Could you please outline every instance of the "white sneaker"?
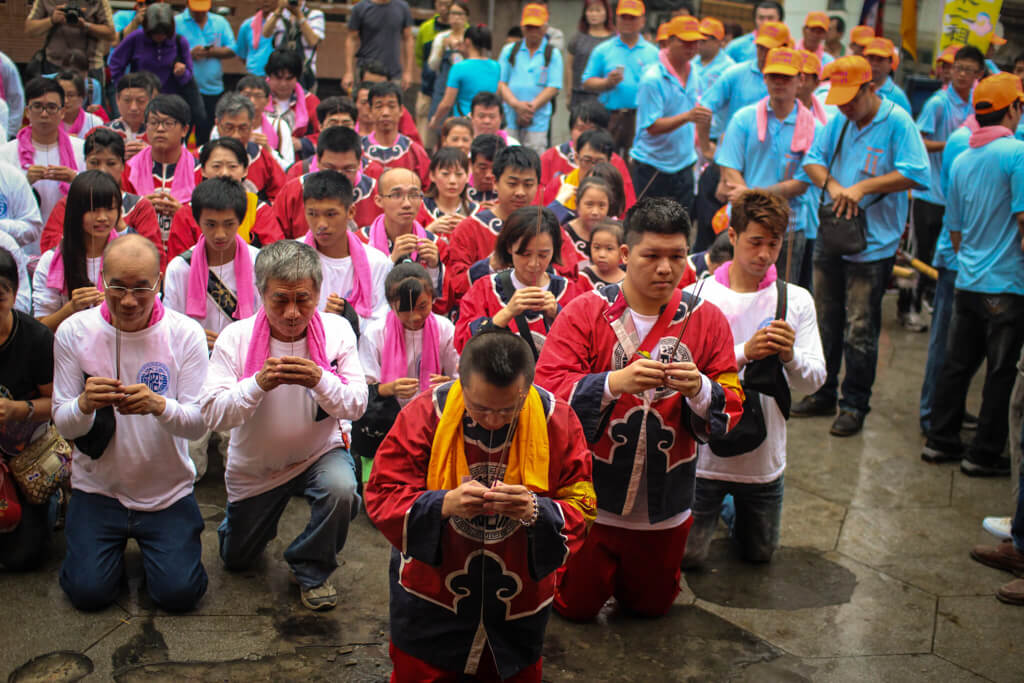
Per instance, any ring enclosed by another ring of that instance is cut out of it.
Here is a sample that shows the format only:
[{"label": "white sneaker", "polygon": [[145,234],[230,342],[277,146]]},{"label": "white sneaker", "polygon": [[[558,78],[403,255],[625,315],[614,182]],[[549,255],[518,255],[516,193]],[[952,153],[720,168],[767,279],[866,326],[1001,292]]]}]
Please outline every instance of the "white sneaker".
[{"label": "white sneaker", "polygon": [[1001,517],[992,516],[984,518],[982,525],[984,530],[1001,540],[1006,540],[1011,538],[1011,529],[1012,519],[1009,517]]}]

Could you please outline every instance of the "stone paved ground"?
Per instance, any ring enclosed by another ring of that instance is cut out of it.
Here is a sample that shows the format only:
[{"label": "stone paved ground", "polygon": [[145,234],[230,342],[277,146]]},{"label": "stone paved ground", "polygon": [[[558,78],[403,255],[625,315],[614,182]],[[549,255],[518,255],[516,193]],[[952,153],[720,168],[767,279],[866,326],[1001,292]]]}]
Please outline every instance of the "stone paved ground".
[{"label": "stone paved ground", "polygon": [[[595,624],[577,625],[552,617],[546,644],[546,681],[851,681],[1024,681],[1020,633],[1024,609],[1002,605],[992,594],[1010,575],[978,565],[967,557],[972,543],[992,541],[979,527],[982,516],[1012,511],[1008,480],[969,480],[953,466],[930,466],[920,462],[916,410],[927,335],[906,334],[894,324],[893,298],[888,296],[874,407],[863,434],[845,441],[827,436],[828,419],[792,420],[781,548],[771,566],[753,567],[737,562],[725,537],[715,542],[709,569],[686,576],[683,592],[669,617],[654,622],[623,617],[610,604]],[[225,499],[220,471],[214,471],[202,483],[197,492],[207,524],[203,539],[211,586],[197,613],[174,617],[153,609],[140,585],[141,569],[137,548],[129,543],[130,578],[117,605],[97,614],[81,614],[69,606],[56,581],[62,542],[43,571],[30,575],[0,574],[5,619],[0,627],[0,674],[10,671],[12,681],[263,681],[384,681],[388,677],[386,543],[362,516],[355,524],[334,580],[342,605],[332,613],[316,616],[301,608],[281,556],[286,541],[298,534],[305,522],[305,502],[293,499],[260,568],[245,574],[227,574],[218,566],[216,532]],[[968,403],[977,409],[978,389],[974,386]]]}]

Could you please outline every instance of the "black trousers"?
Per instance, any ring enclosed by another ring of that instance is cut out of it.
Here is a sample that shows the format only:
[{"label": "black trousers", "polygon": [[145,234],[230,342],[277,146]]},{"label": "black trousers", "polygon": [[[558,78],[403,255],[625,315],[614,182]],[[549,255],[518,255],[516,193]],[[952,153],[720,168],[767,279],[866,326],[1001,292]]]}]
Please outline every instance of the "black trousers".
[{"label": "black trousers", "polygon": [[[638,197],[663,197],[673,199],[682,205],[692,217],[694,198],[693,163],[674,173],[668,173],[662,172],[650,165],[634,160],[632,173],[635,191]],[[692,240],[692,235],[688,238]]]}]

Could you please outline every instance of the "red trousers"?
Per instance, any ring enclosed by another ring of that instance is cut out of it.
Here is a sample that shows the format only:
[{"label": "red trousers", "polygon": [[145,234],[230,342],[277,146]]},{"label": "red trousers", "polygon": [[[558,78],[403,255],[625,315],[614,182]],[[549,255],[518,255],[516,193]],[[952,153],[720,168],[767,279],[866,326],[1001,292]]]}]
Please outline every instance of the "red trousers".
[{"label": "red trousers", "polygon": [[590,620],[596,616],[609,597],[614,596],[625,609],[646,616],[657,617],[667,614],[679,592],[680,567],[688,534],[693,521],[691,516],[684,524],[670,529],[653,531],[634,530],[594,523],[582,547],[559,571],[553,605],[556,611],[566,618],[574,620]]},{"label": "red trousers", "polygon": [[393,664],[391,683],[461,683],[465,681],[478,681],[482,683],[542,683],[542,658],[510,678],[501,679],[496,671],[493,656],[488,646],[480,658],[479,667],[474,677],[463,673],[440,669],[399,649],[391,642],[389,646],[389,654]]}]

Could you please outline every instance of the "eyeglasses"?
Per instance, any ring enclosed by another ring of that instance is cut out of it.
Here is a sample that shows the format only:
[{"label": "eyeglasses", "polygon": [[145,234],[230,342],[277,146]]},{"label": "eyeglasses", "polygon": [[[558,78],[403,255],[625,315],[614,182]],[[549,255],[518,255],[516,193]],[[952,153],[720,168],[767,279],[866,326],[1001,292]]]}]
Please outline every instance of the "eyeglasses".
[{"label": "eyeglasses", "polygon": [[525,394],[520,394],[517,400],[517,405],[509,408],[499,409],[490,409],[477,406],[467,399],[464,393],[463,398],[465,407],[470,413],[480,416],[496,416],[503,419],[512,419],[521,409],[521,404]]},{"label": "eyeglasses", "polygon": [[584,156],[580,156],[579,161],[583,163],[593,166],[602,161],[607,161],[607,159],[603,157]]},{"label": "eyeglasses", "polygon": [[410,201],[418,201],[422,199],[424,195],[423,195],[422,191],[413,189],[406,192],[399,190],[395,190],[385,195],[385,198],[394,201],[400,201],[404,198],[406,198]]},{"label": "eyeglasses", "polygon": [[252,129],[252,125],[249,123],[238,124],[238,125],[227,123],[218,123],[217,126],[219,130],[224,137],[231,137],[235,134],[243,134]]},{"label": "eyeglasses", "polygon": [[125,297],[128,293],[132,294],[134,298],[143,298],[149,295],[157,292],[160,282],[158,278],[156,283],[151,287],[147,288],[143,287],[131,288],[115,285],[110,285],[104,279],[104,283],[105,292],[110,294],[113,298],[118,299]]},{"label": "eyeglasses", "polygon": [[959,64],[954,64],[952,68],[952,72],[959,73],[970,74],[977,73],[978,69],[976,67]]},{"label": "eyeglasses", "polygon": [[146,123],[147,128],[151,128],[155,130],[169,129],[181,123],[174,119],[156,118],[150,118]]},{"label": "eyeglasses", "polygon": [[61,105],[54,103],[48,103],[34,102],[28,105],[28,109],[32,112],[36,114],[42,113],[44,111],[49,114],[56,114],[61,109]]}]

